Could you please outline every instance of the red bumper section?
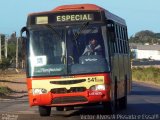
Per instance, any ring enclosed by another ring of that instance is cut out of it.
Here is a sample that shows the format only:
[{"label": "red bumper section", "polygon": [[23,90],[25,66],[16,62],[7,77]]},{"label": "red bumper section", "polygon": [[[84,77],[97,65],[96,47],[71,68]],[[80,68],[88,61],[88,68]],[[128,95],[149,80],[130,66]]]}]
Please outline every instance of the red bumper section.
[{"label": "red bumper section", "polygon": [[29,96],[29,100],[30,106],[42,105],[47,106],[66,106],[77,105],[81,105],[90,103],[94,103],[108,101],[110,100],[110,89],[106,89],[108,90],[100,91],[95,91],[87,90],[84,92],[75,93],[61,94],[54,94],[50,92],[48,94],[34,95],[30,94]]}]

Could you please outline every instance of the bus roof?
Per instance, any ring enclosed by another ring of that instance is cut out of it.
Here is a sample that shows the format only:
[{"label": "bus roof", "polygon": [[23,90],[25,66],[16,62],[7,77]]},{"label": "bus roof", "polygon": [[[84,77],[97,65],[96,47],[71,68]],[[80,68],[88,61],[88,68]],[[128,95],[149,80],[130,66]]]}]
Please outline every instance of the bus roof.
[{"label": "bus roof", "polygon": [[54,9],[50,11],[42,12],[28,14],[31,15],[37,15],[44,14],[53,13],[62,12],[66,12],[81,11],[86,11],[84,10],[89,11],[104,11],[105,15],[108,20],[111,20],[120,24],[125,25],[126,25],[126,24],[125,20],[113,14],[107,10],[106,10],[103,8],[99,6],[92,4],[75,4],[71,5],[65,5],[59,6]]},{"label": "bus roof", "polygon": [[59,11],[70,11],[81,10],[79,11],[84,10],[94,10],[103,11],[104,9],[96,5],[92,4],[75,4],[71,5],[67,5],[59,6],[52,10],[56,12]]},{"label": "bus roof", "polygon": [[71,5],[65,5],[57,7],[51,11],[55,12],[59,12],[62,11],[60,12],[64,11],[62,12],[67,11],[71,11],[80,10],[78,11],[85,10],[92,10],[96,11],[94,10],[100,11],[104,11],[105,13],[106,18],[114,21],[119,23],[123,25],[126,25],[125,20],[115,15],[101,7],[93,4],[75,4]]}]

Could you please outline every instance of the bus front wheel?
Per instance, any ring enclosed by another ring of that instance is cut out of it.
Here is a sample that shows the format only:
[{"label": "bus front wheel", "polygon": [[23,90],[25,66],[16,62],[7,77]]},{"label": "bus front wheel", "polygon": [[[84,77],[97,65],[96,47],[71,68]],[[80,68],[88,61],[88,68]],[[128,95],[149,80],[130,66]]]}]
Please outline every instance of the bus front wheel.
[{"label": "bus front wheel", "polygon": [[59,106],[61,107],[56,107],[56,110],[59,111],[64,111],[64,107]]},{"label": "bus front wheel", "polygon": [[47,106],[39,106],[39,112],[40,116],[50,116],[51,112],[51,107]]}]

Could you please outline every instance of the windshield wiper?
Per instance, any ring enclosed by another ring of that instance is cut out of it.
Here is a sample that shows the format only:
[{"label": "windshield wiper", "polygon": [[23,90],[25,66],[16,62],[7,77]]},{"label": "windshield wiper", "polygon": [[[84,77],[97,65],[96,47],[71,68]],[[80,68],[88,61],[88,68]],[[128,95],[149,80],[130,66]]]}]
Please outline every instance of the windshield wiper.
[{"label": "windshield wiper", "polygon": [[74,39],[77,40],[81,33],[88,27],[89,23],[90,22],[85,22],[80,28],[78,32],[74,33]]},{"label": "windshield wiper", "polygon": [[78,32],[73,33],[74,35],[73,41],[74,41],[79,55],[79,50],[80,52],[79,47],[77,41],[77,40],[81,34],[86,28],[87,30],[87,28],[89,24],[89,22],[85,22],[80,28]]},{"label": "windshield wiper", "polygon": [[[55,28],[48,24],[44,26],[46,26],[46,27],[52,30],[52,32],[53,32],[58,36],[59,40],[64,41],[62,37],[55,29]],[[62,55],[61,61],[64,61],[62,60],[66,61],[65,60],[65,55],[68,55],[64,53],[64,55]],[[66,45],[65,48],[64,49],[66,49]],[[65,62],[63,63],[65,64]],[[64,51],[65,51],[66,50],[64,50]]]},{"label": "windshield wiper", "polygon": [[50,25],[49,24],[45,25],[45,26],[53,31],[59,38],[59,39],[63,41],[62,37],[61,36],[55,29],[53,29],[55,28]]}]

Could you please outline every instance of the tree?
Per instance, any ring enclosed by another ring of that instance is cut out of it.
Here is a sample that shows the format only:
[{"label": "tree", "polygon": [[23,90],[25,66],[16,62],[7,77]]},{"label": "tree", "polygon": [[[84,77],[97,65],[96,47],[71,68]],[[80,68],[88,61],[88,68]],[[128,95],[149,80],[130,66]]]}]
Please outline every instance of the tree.
[{"label": "tree", "polygon": [[0,61],[0,69],[4,70],[8,68],[15,60],[16,50],[16,37],[15,36],[11,36],[9,40],[8,41],[8,45],[7,49],[8,53],[7,58],[5,58],[5,53],[4,55],[5,51],[5,35],[2,35],[1,40],[2,40],[1,44],[2,42],[2,61]]},{"label": "tree", "polygon": [[153,37],[154,37],[155,33],[151,31],[147,30],[145,30],[143,31],[137,32],[135,35],[135,37],[139,37],[140,39],[146,37],[146,36]]},{"label": "tree", "polygon": [[152,44],[160,44],[160,33],[155,33],[151,31],[147,30],[143,30],[143,31],[138,32],[134,35],[136,36],[131,36],[130,39],[130,43],[139,43],[143,44],[147,43]]},{"label": "tree", "polygon": [[10,59],[6,58],[3,57],[2,60],[2,62],[0,62],[0,69],[4,71],[11,65]]},{"label": "tree", "polygon": [[2,57],[4,54],[5,42],[5,35],[3,34],[1,34],[1,49]]},{"label": "tree", "polygon": [[13,61],[14,59],[15,61],[16,55],[16,37],[13,36],[12,38],[12,35],[8,41],[8,58]]}]

